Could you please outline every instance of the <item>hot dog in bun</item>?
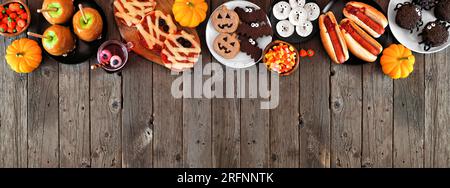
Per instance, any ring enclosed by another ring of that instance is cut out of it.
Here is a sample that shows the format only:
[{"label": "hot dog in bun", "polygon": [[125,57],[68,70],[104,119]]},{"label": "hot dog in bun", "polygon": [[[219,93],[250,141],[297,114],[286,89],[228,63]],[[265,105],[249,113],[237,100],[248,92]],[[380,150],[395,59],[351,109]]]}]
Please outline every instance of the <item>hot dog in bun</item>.
[{"label": "hot dog in bun", "polygon": [[345,40],[350,52],[360,59],[369,62],[376,62],[378,55],[382,52],[383,48],[380,44],[363,30],[351,20],[346,18],[341,21],[340,26]]},{"label": "hot dog in bun", "polygon": [[369,33],[372,37],[378,38],[384,33],[387,26],[388,22],[387,18],[379,11],[373,7],[364,3],[351,1],[347,3],[343,11],[344,16],[348,18]]},{"label": "hot dog in bun", "polygon": [[333,13],[332,12],[328,12],[320,16],[319,21],[320,33],[323,45],[325,49],[330,57],[332,61],[338,64],[342,64],[349,59],[349,55],[346,43],[338,23]]}]

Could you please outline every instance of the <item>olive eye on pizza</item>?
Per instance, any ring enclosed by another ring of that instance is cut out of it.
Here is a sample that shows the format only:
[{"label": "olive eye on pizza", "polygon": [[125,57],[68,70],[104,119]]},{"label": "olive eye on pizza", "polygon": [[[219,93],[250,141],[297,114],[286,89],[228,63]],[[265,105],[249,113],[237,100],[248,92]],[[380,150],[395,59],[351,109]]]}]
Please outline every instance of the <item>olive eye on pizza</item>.
[{"label": "olive eye on pizza", "polygon": [[134,26],[138,24],[143,20],[145,16],[155,10],[155,8],[157,4],[155,0],[115,0],[114,3],[114,8],[115,6],[114,12],[115,16],[124,24],[130,27]]},{"label": "olive eye on pizza", "polygon": [[197,61],[198,61],[200,57],[201,49],[200,45],[195,38],[195,36],[188,33],[182,30],[182,31],[169,35],[164,43],[164,46],[162,50],[161,55],[163,61],[166,67],[172,70],[177,71],[181,71],[192,68]]},{"label": "olive eye on pizza", "polygon": [[135,26],[139,32],[140,37],[143,45],[146,49],[160,51],[162,48],[167,37],[171,34],[175,33],[177,30],[177,26],[175,25],[171,16],[162,12],[158,10],[147,15],[142,22]]}]

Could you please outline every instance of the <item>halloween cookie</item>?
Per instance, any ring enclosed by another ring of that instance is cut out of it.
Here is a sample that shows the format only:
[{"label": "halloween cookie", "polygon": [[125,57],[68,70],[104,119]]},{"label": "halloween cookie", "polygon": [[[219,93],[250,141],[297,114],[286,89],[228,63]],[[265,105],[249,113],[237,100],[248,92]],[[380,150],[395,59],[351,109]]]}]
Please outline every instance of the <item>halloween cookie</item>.
[{"label": "halloween cookie", "polygon": [[305,6],[305,0],[289,0],[289,3],[292,8],[303,7]]},{"label": "halloween cookie", "polygon": [[200,44],[195,40],[195,36],[188,33],[184,31],[169,34],[164,42],[164,45],[161,54],[162,61],[164,62],[165,66],[172,70],[181,71],[187,69],[192,68],[197,61],[198,61],[200,56],[201,50]]},{"label": "halloween cookie", "polygon": [[257,9],[253,7],[246,7],[244,8],[238,7],[234,9],[237,14],[242,22],[249,23],[262,22],[267,21],[267,14],[261,9]]},{"label": "halloween cookie", "polygon": [[296,26],[296,31],[298,35],[302,37],[306,37],[310,35],[313,31],[313,24],[309,21],[307,21],[298,26]]},{"label": "halloween cookie", "polygon": [[221,33],[221,34],[217,36],[214,42],[214,48],[215,52],[219,54],[221,56],[226,59],[232,59],[238,55],[240,51],[240,43],[236,34]]},{"label": "halloween cookie", "polygon": [[281,1],[274,5],[273,10],[272,12],[275,18],[279,20],[283,20],[288,19],[289,15],[291,11],[291,7],[290,4],[284,1]]},{"label": "halloween cookie", "polygon": [[218,32],[223,33],[232,33],[236,31],[238,27],[239,23],[239,18],[238,14],[234,11],[227,8],[226,6],[222,5],[220,8],[215,11],[211,17],[212,17],[212,23],[214,27]]},{"label": "halloween cookie", "polygon": [[310,22],[311,21],[317,20],[320,15],[320,8],[316,3],[312,2],[308,3],[304,6],[304,8],[307,12],[307,18]]},{"label": "halloween cookie", "polygon": [[283,21],[278,22],[276,26],[276,30],[279,35],[284,38],[287,38],[293,35],[295,31],[295,26],[287,20],[283,20]]},{"label": "halloween cookie", "polygon": [[177,28],[173,21],[171,16],[167,15],[160,11],[154,11],[145,17],[143,21],[135,26],[139,32],[139,34],[144,46],[148,49],[153,50],[157,50],[157,51],[161,50],[162,46],[168,35],[176,32]]},{"label": "halloween cookie", "polygon": [[266,22],[263,22],[259,23],[250,23],[252,24],[242,23],[240,24],[237,30],[237,32],[239,35],[243,35],[247,37],[252,37],[256,39],[266,36],[271,36],[273,35],[273,31],[270,25]]},{"label": "halloween cookie", "polygon": [[292,10],[289,15],[289,20],[293,25],[297,26],[306,21],[308,17],[307,11],[303,8],[301,7],[297,7]]},{"label": "halloween cookie", "polygon": [[241,45],[241,51],[251,56],[251,58],[257,61],[261,58],[262,54],[262,49],[259,48],[258,45],[257,41],[255,39],[246,37],[241,35],[239,38]]}]

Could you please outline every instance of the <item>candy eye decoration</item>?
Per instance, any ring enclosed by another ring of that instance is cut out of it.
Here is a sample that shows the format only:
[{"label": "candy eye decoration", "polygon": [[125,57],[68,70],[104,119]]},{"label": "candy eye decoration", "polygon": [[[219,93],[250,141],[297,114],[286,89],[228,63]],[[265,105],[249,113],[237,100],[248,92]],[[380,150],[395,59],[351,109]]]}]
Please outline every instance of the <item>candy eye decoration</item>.
[{"label": "candy eye decoration", "polygon": [[251,23],[251,27],[254,28],[258,28],[260,26],[259,23]]},{"label": "candy eye decoration", "polygon": [[434,27],[437,25],[434,23],[432,23],[431,26]]},{"label": "candy eye decoration", "polygon": [[110,60],[110,66],[114,68],[119,68],[123,63],[122,59],[118,56],[116,55],[114,56],[112,56]]},{"label": "candy eye decoration", "polygon": [[251,38],[250,37],[249,42],[250,44],[255,45],[256,45],[256,41],[255,41]]},{"label": "candy eye decoration", "polygon": [[245,8],[245,12],[250,13],[254,12],[253,11],[253,8],[247,7]]},{"label": "candy eye decoration", "polygon": [[108,50],[103,50],[100,55],[100,58],[102,62],[109,62],[112,56],[111,52]]}]

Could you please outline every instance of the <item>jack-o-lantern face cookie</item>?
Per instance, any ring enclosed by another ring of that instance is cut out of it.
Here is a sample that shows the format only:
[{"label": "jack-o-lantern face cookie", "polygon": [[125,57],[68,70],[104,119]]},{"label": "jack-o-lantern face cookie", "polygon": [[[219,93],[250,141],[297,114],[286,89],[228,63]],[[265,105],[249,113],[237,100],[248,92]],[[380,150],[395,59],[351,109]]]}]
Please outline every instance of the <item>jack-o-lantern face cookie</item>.
[{"label": "jack-o-lantern face cookie", "polygon": [[214,27],[218,32],[223,33],[232,33],[236,31],[238,27],[239,23],[239,18],[238,14],[234,11],[233,10],[229,10],[226,6],[223,5],[213,13],[212,18],[212,23]]},{"label": "jack-o-lantern face cookie", "polygon": [[221,56],[226,59],[231,59],[237,56],[240,51],[240,43],[236,34],[233,34],[223,33],[219,35],[215,38],[214,45],[214,50]]}]

